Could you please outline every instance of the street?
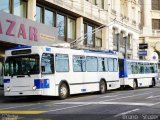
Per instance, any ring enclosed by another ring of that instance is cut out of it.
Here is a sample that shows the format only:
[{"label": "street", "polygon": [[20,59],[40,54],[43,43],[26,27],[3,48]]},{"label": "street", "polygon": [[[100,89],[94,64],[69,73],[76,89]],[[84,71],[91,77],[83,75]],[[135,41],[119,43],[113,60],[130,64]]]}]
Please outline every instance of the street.
[{"label": "street", "polygon": [[1,116],[0,116],[2,120],[60,120],[115,120],[160,120],[160,86],[157,86],[153,88],[142,88],[134,90],[117,90],[109,91],[105,94],[92,93],[86,94],[74,95],[65,100],[59,100],[55,97],[3,97],[3,92],[1,89],[0,96],[0,112]]}]

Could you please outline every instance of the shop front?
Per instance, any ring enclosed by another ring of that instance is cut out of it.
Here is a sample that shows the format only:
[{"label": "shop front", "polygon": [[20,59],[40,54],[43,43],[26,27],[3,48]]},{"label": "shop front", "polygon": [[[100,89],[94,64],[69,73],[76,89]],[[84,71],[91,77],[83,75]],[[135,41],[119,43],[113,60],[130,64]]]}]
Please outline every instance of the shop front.
[{"label": "shop front", "polygon": [[47,26],[43,24],[30,20],[23,18],[10,14],[4,12],[0,12],[0,16],[2,16],[4,17],[0,17],[0,85],[4,84],[3,83],[2,81],[3,67],[3,63],[5,55],[5,50],[11,48],[13,48],[19,45],[32,46],[37,46],[46,45],[50,46],[55,43],[59,43],[60,42],[57,38],[58,31],[56,27]]}]

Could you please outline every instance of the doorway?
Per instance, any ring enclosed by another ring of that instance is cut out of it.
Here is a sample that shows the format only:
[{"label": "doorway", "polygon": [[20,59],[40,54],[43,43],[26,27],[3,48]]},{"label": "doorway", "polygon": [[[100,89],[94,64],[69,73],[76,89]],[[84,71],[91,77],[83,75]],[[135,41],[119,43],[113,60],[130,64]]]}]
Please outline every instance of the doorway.
[{"label": "doorway", "polygon": [[3,86],[3,66],[4,60],[3,62],[4,58],[2,57],[0,57],[0,86]]}]

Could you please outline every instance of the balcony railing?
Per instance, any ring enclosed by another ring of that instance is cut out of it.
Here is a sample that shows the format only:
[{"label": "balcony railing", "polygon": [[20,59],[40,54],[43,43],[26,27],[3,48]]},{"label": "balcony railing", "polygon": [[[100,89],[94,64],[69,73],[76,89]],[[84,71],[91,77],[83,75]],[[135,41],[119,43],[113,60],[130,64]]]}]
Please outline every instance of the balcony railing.
[{"label": "balcony railing", "polygon": [[91,3],[85,0],[74,0],[76,1],[72,0],[46,0],[48,1],[59,6],[64,8],[75,13],[81,15],[79,16],[83,16],[89,18],[93,20],[98,21],[104,24],[106,24],[107,18],[107,11],[95,5],[94,5]]}]

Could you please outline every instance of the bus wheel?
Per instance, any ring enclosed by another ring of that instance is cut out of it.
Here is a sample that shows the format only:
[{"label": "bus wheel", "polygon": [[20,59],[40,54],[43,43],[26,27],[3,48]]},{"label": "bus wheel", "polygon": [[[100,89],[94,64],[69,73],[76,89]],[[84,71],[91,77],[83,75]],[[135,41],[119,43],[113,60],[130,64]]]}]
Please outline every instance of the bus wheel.
[{"label": "bus wheel", "polygon": [[106,89],[106,84],[104,80],[101,80],[100,83],[100,94],[104,94],[105,93],[107,88]]},{"label": "bus wheel", "polygon": [[69,91],[69,90],[66,84],[64,83],[62,83],[59,88],[59,98],[62,100],[68,97]]},{"label": "bus wheel", "polygon": [[134,91],[137,87],[137,83],[135,79],[133,82],[133,89]]}]

